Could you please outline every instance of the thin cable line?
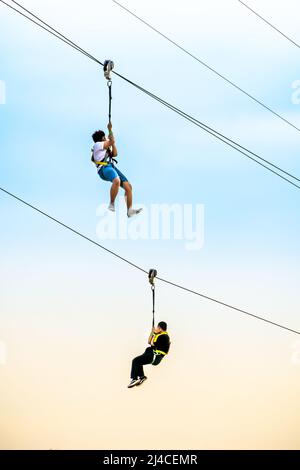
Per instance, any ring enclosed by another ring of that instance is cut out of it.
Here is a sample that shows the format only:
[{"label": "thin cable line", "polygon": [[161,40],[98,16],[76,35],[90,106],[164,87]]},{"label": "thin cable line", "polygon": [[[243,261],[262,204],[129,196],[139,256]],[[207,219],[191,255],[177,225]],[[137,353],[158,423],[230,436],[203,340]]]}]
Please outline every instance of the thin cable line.
[{"label": "thin cable line", "polygon": [[[155,99],[163,104],[167,107],[183,117],[187,120],[194,124],[224,143],[234,149],[248,158],[279,177],[292,185],[298,189],[300,189],[300,186],[291,181],[257,160],[238,148],[236,146],[243,148],[243,147],[231,140],[209,127],[193,118],[164,101],[157,97]],[[279,169],[279,170],[297,180],[300,181],[298,178],[290,174],[257,155],[258,157],[260,159],[267,162],[272,166]],[[142,91],[152,97],[156,96],[144,90]],[[245,148],[249,153],[256,155],[250,151]],[[137,88],[141,88],[135,85]]]},{"label": "thin cable line", "polygon": [[300,45],[293,40],[276,27],[263,17],[254,10],[249,6],[247,4],[240,0],[238,0],[241,4],[253,13],[259,18],[267,24],[285,38],[291,43],[300,49]]},{"label": "thin cable line", "polygon": [[[12,6],[7,3],[3,0],[0,0],[3,4],[14,11],[38,26],[66,44],[72,47],[79,52],[80,52],[92,60],[93,60],[100,65],[104,66],[103,65],[100,61],[87,52],[85,51],[70,40],[66,39],[63,39],[66,37],[61,34],[62,33],[56,32],[59,34],[55,34],[56,30],[50,26],[48,27],[51,29],[48,29],[44,26],[31,18]],[[38,19],[43,24],[47,25],[48,24],[44,22],[33,14],[27,10],[25,11],[27,11],[34,17]],[[20,7],[24,9],[25,8],[20,5]]]},{"label": "thin cable line", "polygon": [[[143,88],[133,82],[120,74],[114,71],[115,75],[124,80],[146,94],[183,117],[209,133],[226,144],[238,151],[235,145],[275,168],[288,176],[300,182],[300,179],[270,162],[262,157],[239,144],[200,121],[184,112]],[[35,15],[15,1],[11,0],[45,25],[53,30],[56,34],[54,34],[57,38],[70,45],[77,50],[101,65],[104,65],[100,61],[84,50],[75,43]],[[300,190],[300,187],[286,178],[274,171],[273,171],[266,166],[258,162],[256,159],[252,158],[244,152],[239,152],[242,154],[291,184]],[[39,26],[39,24],[29,18],[28,16],[24,15],[24,16],[32,21]],[[226,140],[230,141],[234,145],[230,145]],[[44,29],[52,34],[52,32],[45,28]],[[6,2],[2,2],[8,6],[9,6]],[[217,135],[224,138],[220,139]],[[19,11],[13,8],[17,13]],[[58,35],[62,36],[62,40]],[[209,129],[208,132],[205,128]]]},{"label": "thin cable line", "polygon": [[300,334],[297,330],[294,330],[272,321],[260,316],[251,313],[234,306],[231,305],[224,302],[208,296],[182,286],[165,279],[158,277],[156,279],[160,280],[160,281],[171,285],[175,287],[183,290],[206,299],[207,300],[214,302],[218,304],[234,310],[244,314],[265,322],[281,328],[283,327],[285,329],[291,332],[298,334]]},{"label": "thin cable line", "polygon": [[[113,71],[114,74],[125,81],[178,114],[190,122],[199,127],[224,143],[233,148],[253,161],[257,163],[266,169],[300,190],[299,186],[256,160],[237,148],[239,147],[283,173],[300,182],[299,178],[291,174],[267,160],[263,158],[232,140],[210,127],[176,107],[168,103],[162,99],[118,73]],[[15,8],[8,4],[4,0],[0,0],[4,4],[13,10],[34,23],[51,34],[72,47],[100,65],[104,64],[98,60],[75,43],[67,38],[48,24],[13,0],[12,1],[41,22],[49,27],[52,31],[46,28]],[[229,144],[230,141],[234,145]],[[223,139],[219,137],[218,136],[224,137]]]},{"label": "thin cable line", "polygon": [[1,187],[0,186],[0,190],[8,195],[37,212],[70,231],[76,235],[80,237],[102,249],[121,260],[135,268],[143,272],[148,275],[148,271],[145,270],[134,263],[124,258],[113,251],[107,248],[90,238],[57,219],[33,205],[29,203],[17,196]]},{"label": "thin cable line", "polygon": [[300,132],[300,129],[290,121],[255,97],[222,74],[189,51],[153,26],[123,5],[116,0],[112,0],[113,4],[114,3],[144,24],[149,28],[168,41],[180,50],[192,58],[215,74],[222,79],[241,92],[255,102],[267,110],[290,126]]},{"label": "thin cable line", "polygon": [[[108,249],[102,245],[78,231],[74,229],[68,225],[53,217],[47,213],[5,189],[0,186],[0,191],[40,214],[66,229],[70,231],[76,235],[98,247],[119,259],[138,270],[142,272],[148,276],[148,271],[142,268],[136,264],[123,257],[119,255],[113,251]],[[250,313],[237,307],[216,299],[208,296],[201,293],[185,287],[163,278],[157,277],[157,279],[172,286],[180,289],[192,294],[199,296],[208,300],[252,317],[258,320],[260,320],[287,331],[300,335],[300,332],[280,324],[274,322],[258,315]]]},{"label": "thin cable line", "polygon": [[[83,53],[84,54],[92,60],[93,60],[97,63],[103,66],[104,64],[97,59],[78,45],[65,36],[57,30],[30,11],[16,1],[15,0],[11,0],[11,2],[12,2],[21,8],[29,14],[34,18],[47,27],[46,31],[52,30],[56,35],[57,39],[62,39],[66,40],[64,42],[69,44],[70,45],[74,46],[78,51]],[[21,14],[22,16],[22,13],[18,10],[12,7],[10,8],[12,8],[17,12]],[[38,25],[38,26],[42,26],[40,24],[34,21],[34,23]],[[26,18],[31,20],[28,16],[24,15]],[[9,6],[7,3],[3,2],[4,3],[8,6]]]}]

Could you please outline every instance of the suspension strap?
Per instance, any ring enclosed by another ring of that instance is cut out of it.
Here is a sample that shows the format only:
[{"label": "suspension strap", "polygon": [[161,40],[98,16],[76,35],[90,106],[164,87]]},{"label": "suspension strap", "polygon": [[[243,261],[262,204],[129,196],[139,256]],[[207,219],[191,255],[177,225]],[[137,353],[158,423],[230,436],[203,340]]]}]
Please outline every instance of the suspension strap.
[{"label": "suspension strap", "polygon": [[155,284],[151,285],[152,295],[153,306],[152,311],[153,316],[152,323],[152,328],[154,328],[155,324],[155,285],[153,285]]},{"label": "suspension strap", "polygon": [[153,317],[152,322],[152,327],[156,326],[155,325],[155,286],[154,282],[155,278],[157,275],[157,271],[154,269],[150,269],[149,272],[148,276],[149,282],[151,286],[152,294],[152,313]]},{"label": "suspension strap", "polygon": [[109,115],[108,113],[109,117],[109,123],[111,123],[111,112],[112,96],[112,82],[111,80],[107,82],[108,87],[109,91]]},{"label": "suspension strap", "polygon": [[109,124],[111,121],[111,112],[112,92],[112,82],[111,73],[114,67],[114,62],[110,60],[105,60],[103,68],[104,73],[104,77],[107,79],[107,83],[109,91]]}]

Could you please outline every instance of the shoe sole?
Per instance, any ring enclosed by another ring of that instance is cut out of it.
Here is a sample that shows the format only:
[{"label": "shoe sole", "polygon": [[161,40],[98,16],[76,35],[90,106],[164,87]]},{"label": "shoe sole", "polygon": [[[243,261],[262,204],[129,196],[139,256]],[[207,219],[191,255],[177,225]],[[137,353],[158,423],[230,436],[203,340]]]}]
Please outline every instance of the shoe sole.
[{"label": "shoe sole", "polygon": [[134,217],[135,216],[141,213],[143,209],[139,209],[141,210],[137,210],[134,214],[128,215],[130,214],[127,214],[128,218]]},{"label": "shoe sole", "polygon": [[132,385],[128,385],[127,388],[132,388],[138,385],[137,383],[136,383]]},{"label": "shoe sole", "polygon": [[135,385],[138,386],[139,386],[143,384],[147,379],[145,379],[143,380],[137,384]]}]

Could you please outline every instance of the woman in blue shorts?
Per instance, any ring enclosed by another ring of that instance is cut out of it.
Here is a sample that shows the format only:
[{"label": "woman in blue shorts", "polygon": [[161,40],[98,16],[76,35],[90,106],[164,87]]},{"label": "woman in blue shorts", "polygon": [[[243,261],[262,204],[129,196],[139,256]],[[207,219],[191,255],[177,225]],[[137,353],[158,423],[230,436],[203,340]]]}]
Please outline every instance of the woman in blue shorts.
[{"label": "woman in blue shorts", "polygon": [[124,189],[127,207],[127,214],[129,218],[141,212],[142,209],[132,209],[132,186],[124,175],[116,167],[114,163],[114,159],[117,155],[117,149],[115,143],[115,139],[112,130],[112,125],[110,122],[107,127],[109,132],[108,138],[106,138],[105,133],[101,130],[96,131],[92,136],[94,143],[92,150],[92,160],[95,164],[97,168],[97,171],[101,179],[111,182],[112,184],[110,192],[110,199],[109,210],[115,212],[115,200],[119,190],[120,186]]}]

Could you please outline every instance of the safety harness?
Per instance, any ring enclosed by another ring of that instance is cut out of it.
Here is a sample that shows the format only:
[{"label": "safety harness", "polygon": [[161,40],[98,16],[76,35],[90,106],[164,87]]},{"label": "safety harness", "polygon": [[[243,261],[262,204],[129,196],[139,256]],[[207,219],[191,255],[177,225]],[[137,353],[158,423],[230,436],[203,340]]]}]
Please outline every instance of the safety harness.
[{"label": "safety harness", "polygon": [[[161,335],[165,335],[169,336],[168,332],[164,331],[166,332],[162,332],[154,335],[153,340],[154,347],[157,341],[158,337],[163,336]],[[154,349],[154,353],[157,354],[162,355],[164,356],[168,354],[169,353],[160,350]]]},{"label": "safety harness", "polygon": [[107,149],[106,152],[104,159],[98,162],[97,163],[94,159],[94,149],[92,146],[91,151],[91,160],[95,165],[97,167],[97,171],[99,171],[100,168],[104,166],[106,166],[110,164],[117,164],[117,160],[114,158],[112,156],[110,149]]}]

